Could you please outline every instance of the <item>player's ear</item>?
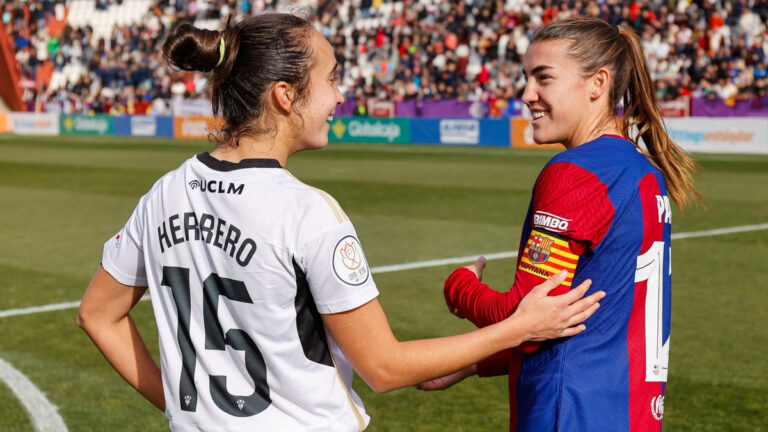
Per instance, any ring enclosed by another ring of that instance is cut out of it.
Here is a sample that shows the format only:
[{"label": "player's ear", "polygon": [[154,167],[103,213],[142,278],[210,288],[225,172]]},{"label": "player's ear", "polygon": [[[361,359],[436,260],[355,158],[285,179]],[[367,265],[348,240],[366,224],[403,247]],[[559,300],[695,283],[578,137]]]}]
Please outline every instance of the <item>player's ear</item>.
[{"label": "player's ear", "polygon": [[600,68],[593,74],[591,78],[589,83],[591,86],[590,93],[590,97],[594,100],[598,99],[605,93],[609,90],[611,79],[611,75],[609,71],[605,68]]},{"label": "player's ear", "polygon": [[292,105],[295,99],[295,90],[293,86],[283,81],[279,81],[273,85],[270,94],[271,98],[275,105],[275,109],[284,114],[290,114]]}]

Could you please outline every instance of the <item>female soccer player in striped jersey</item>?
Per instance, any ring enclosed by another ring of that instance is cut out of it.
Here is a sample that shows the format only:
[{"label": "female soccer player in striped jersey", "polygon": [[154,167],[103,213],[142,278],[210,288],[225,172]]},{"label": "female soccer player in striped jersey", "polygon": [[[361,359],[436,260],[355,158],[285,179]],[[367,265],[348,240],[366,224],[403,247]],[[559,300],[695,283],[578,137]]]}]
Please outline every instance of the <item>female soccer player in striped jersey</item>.
[{"label": "female soccer player in striped jersey", "polygon": [[[698,195],[690,177],[695,165],[666,134],[639,39],[631,28],[614,26],[595,18],[570,18],[547,23],[536,31],[522,63],[528,80],[522,97],[532,113],[533,139],[540,144],[563,143],[566,149],[546,165],[534,185],[531,203],[524,222],[514,283],[507,293],[496,292],[480,282],[484,260],[454,272],[446,281],[444,294],[450,309],[481,327],[494,323],[512,314],[532,287],[558,271],[568,270],[568,279],[552,293],[566,292],[572,285],[591,278],[594,288],[608,292],[600,313],[589,320],[587,330],[575,337],[521,346],[445,378],[422,384],[423,389],[443,388],[469,375],[509,374],[511,431],[661,431],[669,350],[671,282],[670,262],[671,198],[682,208]],[[623,114],[617,111],[623,101]]]},{"label": "female soccer player in striped jersey", "polygon": [[[354,227],[334,198],[295,179],[285,168],[288,157],[301,150],[324,148],[335,107],[344,101],[334,81],[336,65],[331,45],[305,20],[289,14],[272,13],[249,16],[221,32],[197,29],[189,25],[178,26],[166,42],[163,51],[169,63],[181,69],[209,72],[214,113],[223,119],[215,152],[198,154],[161,178],[141,200],[123,228],[105,244],[102,262],[84,296],[77,321],[117,371],[154,405],[165,411],[173,431],[351,431],[364,429],[370,420],[351,386],[353,369],[376,391],[387,391],[450,373],[524,341],[574,335],[585,329],[580,323],[593,313],[603,292],[581,299],[589,283],[559,297],[548,297],[547,292],[565,279],[563,274],[535,288],[510,318],[472,333],[436,339],[400,342],[393,335],[377,298],[378,292]],[[159,334],[161,368],[151,358],[128,312],[149,288]]]}]

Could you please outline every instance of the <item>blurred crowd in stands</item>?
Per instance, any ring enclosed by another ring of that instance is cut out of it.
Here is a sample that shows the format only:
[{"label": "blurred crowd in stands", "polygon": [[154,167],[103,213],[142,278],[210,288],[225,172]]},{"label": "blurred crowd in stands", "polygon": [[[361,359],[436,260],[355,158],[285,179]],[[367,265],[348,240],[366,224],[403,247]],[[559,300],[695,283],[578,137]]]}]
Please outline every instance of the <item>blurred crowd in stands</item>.
[{"label": "blurred crowd in stands", "polygon": [[[613,24],[631,25],[642,38],[659,100],[673,100],[682,96],[720,98],[727,103],[766,96],[768,36],[768,0],[655,0],[641,1],[465,0],[461,1],[419,0],[314,0],[292,1],[270,0],[152,0],[140,22],[114,26],[109,36],[96,38],[92,26],[66,26],[56,38],[48,30],[51,20],[64,18],[74,0],[6,0],[0,8],[2,20],[15,45],[16,57],[21,67],[25,102],[29,110],[84,113],[170,114],[173,98],[205,99],[206,83],[204,75],[172,71],[163,64],[161,46],[170,28],[182,21],[213,29],[221,28],[231,14],[234,20],[243,15],[271,9],[309,11],[316,28],[327,37],[334,47],[339,65],[338,83],[347,100],[356,101],[355,113],[364,115],[366,100],[452,99],[477,102],[481,108],[476,116],[502,116],[514,114],[520,105],[509,103],[520,96],[525,84],[520,63],[534,29],[540,24],[557,18],[575,15],[597,16]],[[38,84],[37,73],[47,60],[54,66],[50,81]],[[106,10],[134,0],[95,0],[95,9]]]}]

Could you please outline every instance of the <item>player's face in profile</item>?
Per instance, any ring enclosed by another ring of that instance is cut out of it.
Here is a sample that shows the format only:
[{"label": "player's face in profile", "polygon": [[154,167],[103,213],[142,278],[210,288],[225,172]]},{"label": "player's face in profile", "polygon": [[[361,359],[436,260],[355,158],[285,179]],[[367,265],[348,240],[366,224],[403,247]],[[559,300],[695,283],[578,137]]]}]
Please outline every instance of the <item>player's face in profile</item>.
[{"label": "player's face in profile", "polygon": [[311,41],[313,56],[312,65],[309,71],[310,79],[309,78],[308,96],[299,111],[303,121],[303,127],[299,135],[299,150],[325,147],[328,142],[329,122],[333,117],[337,105],[343,103],[344,99],[336,85],[335,78],[335,73],[337,66],[335,56],[331,45],[318,32],[314,32]]},{"label": "player's face in profile", "polygon": [[522,100],[529,108],[532,115],[533,139],[538,144],[562,143],[569,147],[580,144],[575,136],[588,124],[590,119],[585,118],[588,111],[587,106],[590,101],[588,79],[581,75],[581,68],[577,62],[565,54],[570,41],[561,39],[537,42],[530,45],[523,59],[523,66],[527,79],[526,85]]}]

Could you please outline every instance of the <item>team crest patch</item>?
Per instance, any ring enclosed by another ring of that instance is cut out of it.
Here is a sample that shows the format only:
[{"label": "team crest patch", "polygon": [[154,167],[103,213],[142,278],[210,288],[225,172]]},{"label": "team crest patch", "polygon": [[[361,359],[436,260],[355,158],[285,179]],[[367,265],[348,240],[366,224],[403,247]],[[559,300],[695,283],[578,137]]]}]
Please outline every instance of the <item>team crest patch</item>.
[{"label": "team crest patch", "polygon": [[551,255],[551,248],[554,243],[554,239],[537,234],[533,238],[528,250],[528,256],[531,262],[538,264],[545,263]]},{"label": "team crest patch", "polygon": [[334,249],[333,256],[333,269],[337,277],[342,281],[350,285],[361,285],[366,282],[369,276],[370,272],[359,241],[352,234],[344,237],[339,241]]},{"label": "team crest patch", "polygon": [[570,286],[577,266],[579,257],[571,252],[570,247],[567,240],[553,234],[533,229],[531,233],[522,256],[519,263],[518,269],[538,276],[544,279],[546,279],[565,269],[569,273],[563,285]]}]

